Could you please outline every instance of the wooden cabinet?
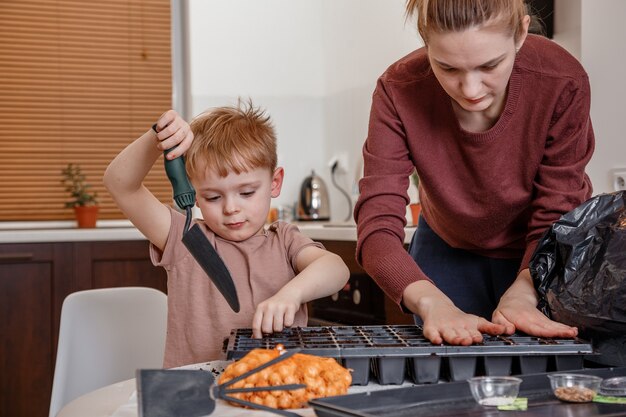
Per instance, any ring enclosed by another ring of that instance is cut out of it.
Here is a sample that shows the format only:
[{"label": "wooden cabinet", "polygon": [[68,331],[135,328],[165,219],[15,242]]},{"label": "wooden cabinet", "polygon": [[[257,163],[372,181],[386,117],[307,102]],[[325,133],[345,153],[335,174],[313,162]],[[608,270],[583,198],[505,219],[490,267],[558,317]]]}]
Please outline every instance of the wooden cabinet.
[{"label": "wooden cabinet", "polygon": [[[52,385],[62,303],[66,296],[74,292],[87,289],[124,286],[147,286],[166,292],[167,278],[165,270],[153,266],[149,258],[148,244],[146,240],[52,243],[0,244],[0,386],[0,416],[23,417],[47,417]],[[333,297],[327,297],[310,303],[312,324],[337,323],[351,325],[412,323],[412,316],[402,314],[355,261],[356,242],[327,240],[322,242],[328,250],[341,256],[349,267],[351,275],[349,285]]]},{"label": "wooden cabinet", "polygon": [[111,242],[37,243],[21,244],[0,244],[0,370],[0,416],[25,417],[44,417],[48,415],[62,303],[66,296],[73,292],[87,289],[120,286],[148,286],[166,292],[166,274],[163,269],[152,266],[149,257],[147,241],[117,241]]},{"label": "wooden cabinet", "polygon": [[320,240],[327,250],[339,255],[343,259],[350,271],[350,281],[338,294],[313,301],[309,304],[312,324],[376,325],[387,324],[414,324],[412,315],[402,313],[395,303],[389,299],[373,280],[361,267],[356,261],[355,257],[356,249],[356,242],[352,241]]}]

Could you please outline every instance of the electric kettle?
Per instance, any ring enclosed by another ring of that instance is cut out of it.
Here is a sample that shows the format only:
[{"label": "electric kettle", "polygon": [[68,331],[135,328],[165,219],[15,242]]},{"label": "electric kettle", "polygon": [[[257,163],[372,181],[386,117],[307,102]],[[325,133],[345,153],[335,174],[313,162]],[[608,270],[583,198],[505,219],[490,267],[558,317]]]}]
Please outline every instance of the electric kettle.
[{"label": "electric kettle", "polygon": [[330,209],[329,204],[328,191],[326,186],[321,178],[311,171],[311,175],[305,178],[301,186],[300,193],[297,203],[296,218],[301,221],[307,221],[311,220],[320,221],[326,221],[330,220]]}]

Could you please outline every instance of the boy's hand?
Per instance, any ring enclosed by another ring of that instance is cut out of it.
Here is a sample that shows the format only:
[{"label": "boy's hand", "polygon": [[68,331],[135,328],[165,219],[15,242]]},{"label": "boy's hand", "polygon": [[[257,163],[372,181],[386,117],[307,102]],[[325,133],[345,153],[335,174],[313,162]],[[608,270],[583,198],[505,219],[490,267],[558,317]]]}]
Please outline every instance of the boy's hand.
[{"label": "boy's hand", "polygon": [[157,148],[163,151],[177,147],[165,156],[169,159],[174,159],[184,154],[190,146],[193,140],[193,134],[188,123],[174,110],[169,110],[160,116],[156,124],[156,136],[158,141]]},{"label": "boy's hand", "polygon": [[252,322],[253,338],[261,338],[263,334],[269,334],[282,331],[286,327],[291,327],[294,323],[295,315],[301,305],[300,299],[299,295],[289,292],[284,288],[273,296],[262,302],[257,307]]}]

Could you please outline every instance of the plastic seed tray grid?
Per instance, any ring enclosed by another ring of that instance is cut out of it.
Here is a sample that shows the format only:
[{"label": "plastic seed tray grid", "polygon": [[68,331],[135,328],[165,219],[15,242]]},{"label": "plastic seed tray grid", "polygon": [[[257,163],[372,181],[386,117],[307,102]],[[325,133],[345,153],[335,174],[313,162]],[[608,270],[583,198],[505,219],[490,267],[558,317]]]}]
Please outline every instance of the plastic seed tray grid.
[{"label": "plastic seed tray grid", "polygon": [[296,327],[258,339],[252,338],[252,329],[237,329],[232,331],[225,347],[228,359],[239,359],[254,348],[273,349],[279,343],[287,349],[300,349],[301,353],[334,358],[345,367],[352,369],[353,385],[367,385],[372,377],[381,385],[402,384],[406,378],[417,384],[434,383],[444,380],[459,381],[478,375],[497,376],[583,369],[583,356],[593,354],[592,345],[579,339],[546,339],[521,335],[503,336],[484,336],[484,343],[467,346],[434,345],[423,336],[421,325],[384,325],[380,326],[352,326]]}]

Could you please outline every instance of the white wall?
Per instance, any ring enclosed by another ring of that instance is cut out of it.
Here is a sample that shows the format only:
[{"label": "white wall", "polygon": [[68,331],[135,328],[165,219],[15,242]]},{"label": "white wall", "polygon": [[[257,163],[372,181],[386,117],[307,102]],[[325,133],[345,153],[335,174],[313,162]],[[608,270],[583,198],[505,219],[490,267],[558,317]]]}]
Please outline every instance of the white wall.
[{"label": "white wall", "polygon": [[415,29],[404,24],[404,0],[189,0],[192,112],[193,116],[209,107],[235,102],[238,96],[251,97],[257,105],[264,107],[273,118],[278,135],[279,163],[285,168],[286,176],[282,193],[274,204],[292,204],[296,200],[302,180],[314,169],[325,181],[330,193],[332,221],[342,221],[348,216],[348,202],[332,185],[328,163],[334,155],[345,156],[349,162],[344,172],[338,172],[337,182],[350,192],[360,167],[362,144],[366,136],[371,96],[377,77],[394,61],[420,45]]},{"label": "white wall", "polygon": [[624,120],[626,120],[626,107],[623,100],[626,95],[626,77],[624,77],[624,67],[626,63],[626,25],[622,22],[626,16],[626,0],[555,0],[555,40],[578,58],[589,74],[592,93],[591,116],[596,138],[596,146],[594,155],[588,166],[587,171],[593,184],[595,194],[613,191],[611,171],[618,168],[626,169],[626,141],[624,133]]},{"label": "white wall", "polygon": [[[235,102],[238,96],[251,97],[256,104],[266,108],[273,119],[278,133],[279,162],[287,172],[282,194],[274,204],[292,204],[296,200],[301,182],[313,169],[325,180],[330,192],[332,219],[341,222],[349,214],[346,200],[331,184],[328,162],[335,155],[346,156],[348,168],[337,176],[338,183],[350,192],[360,171],[361,147],[366,136],[371,96],[377,77],[395,60],[421,45],[412,23],[404,20],[404,0],[189,0],[192,114],[196,115],[206,108]],[[626,14],[626,0],[555,0],[555,40],[579,58],[589,73],[592,87],[592,117],[597,141],[595,154],[588,168],[596,193],[611,192],[610,169],[626,166],[626,141],[623,136],[626,107],[617,101],[626,96],[626,83],[623,76],[626,57],[626,26],[622,22]]]},{"label": "white wall", "polygon": [[588,169],[594,188],[594,194],[613,191],[610,170],[621,167],[626,169],[626,107],[625,103],[626,93],[626,26],[624,22],[626,15],[626,0],[581,0],[581,62],[589,74],[592,91],[592,104],[591,113],[596,139],[596,149]]}]

